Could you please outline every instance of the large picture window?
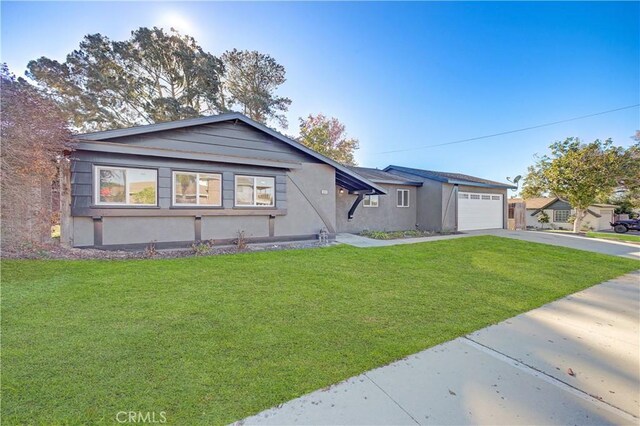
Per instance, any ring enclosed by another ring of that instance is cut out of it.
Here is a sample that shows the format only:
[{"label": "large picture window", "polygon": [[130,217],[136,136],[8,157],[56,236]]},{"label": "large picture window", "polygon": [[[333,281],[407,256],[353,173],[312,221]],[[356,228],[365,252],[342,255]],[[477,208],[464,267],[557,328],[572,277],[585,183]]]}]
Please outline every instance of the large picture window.
[{"label": "large picture window", "polygon": [[271,177],[247,176],[236,175],[235,178],[235,205],[242,207],[271,207],[275,206],[275,178]]},{"label": "large picture window", "polygon": [[112,205],[153,206],[157,205],[157,170],[153,169],[144,169],[103,166],[95,166],[95,203],[98,205]]},{"label": "large picture window", "polygon": [[571,214],[571,210],[554,210],[554,216],[553,221],[556,222],[563,223],[567,223],[569,218]]},{"label": "large picture window", "polygon": [[377,195],[365,195],[363,199],[363,207],[378,207],[379,203],[379,196]]},{"label": "large picture window", "polygon": [[398,189],[397,192],[397,207],[409,207],[409,190],[405,189]]},{"label": "large picture window", "polygon": [[221,206],[221,174],[189,172],[179,172],[175,171],[173,174],[173,204],[177,206]]}]

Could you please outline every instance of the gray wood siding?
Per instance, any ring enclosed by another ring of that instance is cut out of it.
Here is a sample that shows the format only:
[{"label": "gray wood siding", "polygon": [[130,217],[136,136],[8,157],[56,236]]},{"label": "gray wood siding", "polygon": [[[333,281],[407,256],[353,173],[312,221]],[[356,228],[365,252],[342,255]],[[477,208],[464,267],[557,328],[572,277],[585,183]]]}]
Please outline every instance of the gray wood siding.
[{"label": "gray wood siding", "polygon": [[572,210],[572,208],[569,203],[565,201],[558,199],[560,200],[557,200],[551,205],[545,208],[545,210]]},{"label": "gray wood siding", "polygon": [[[234,185],[234,175],[241,174],[267,176],[274,176],[276,184],[276,209],[286,209],[287,204],[286,181],[286,170],[263,167],[258,167],[160,158],[82,151],[73,152],[73,160],[71,166],[72,216],[86,216],[101,215],[105,209],[143,209],[149,211],[151,215],[161,216],[163,210],[172,209],[172,171],[188,171],[218,173],[222,174],[222,200],[224,209],[233,209],[235,192]],[[93,170],[95,165],[150,168],[158,170],[158,207],[122,207],[94,206],[94,181]],[[204,214],[212,208],[206,208],[190,207],[190,210],[202,210]],[[175,209],[183,209],[181,206]]]},{"label": "gray wood siding", "polygon": [[196,126],[188,128],[156,132],[151,134],[110,139],[108,141],[140,146],[179,150],[251,158],[285,161],[320,163],[320,161],[303,153],[281,141],[242,122],[223,122],[214,124]]}]

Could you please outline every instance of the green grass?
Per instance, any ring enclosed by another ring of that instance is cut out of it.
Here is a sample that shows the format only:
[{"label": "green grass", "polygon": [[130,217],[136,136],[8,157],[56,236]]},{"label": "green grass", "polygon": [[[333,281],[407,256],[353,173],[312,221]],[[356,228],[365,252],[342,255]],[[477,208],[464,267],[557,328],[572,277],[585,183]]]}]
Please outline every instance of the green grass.
[{"label": "green grass", "polygon": [[609,239],[636,243],[640,243],[640,235],[632,235],[627,233],[623,234],[606,233],[598,232],[587,232],[585,236],[592,238]]},{"label": "green grass", "polygon": [[304,250],[162,260],[94,261],[2,261],[2,420],[7,424],[79,424],[114,423],[117,411],[165,411],[168,424],[226,424],[298,396],[526,311],[558,298],[638,268],[638,261],[490,236],[480,236],[410,245],[364,249],[342,246]]}]

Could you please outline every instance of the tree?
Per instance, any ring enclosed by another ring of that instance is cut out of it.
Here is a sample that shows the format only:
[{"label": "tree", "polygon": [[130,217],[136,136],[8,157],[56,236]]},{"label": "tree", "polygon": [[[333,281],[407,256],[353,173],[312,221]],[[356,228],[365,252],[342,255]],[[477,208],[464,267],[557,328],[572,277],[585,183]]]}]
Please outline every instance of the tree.
[{"label": "tree", "polygon": [[581,228],[582,221],[587,213],[587,208],[599,198],[610,195],[615,188],[631,178],[628,174],[633,172],[635,166],[630,165],[630,154],[622,148],[614,146],[610,138],[604,142],[598,140],[584,145],[578,138],[568,138],[564,141],[555,143],[550,146],[551,153],[540,158],[529,170],[522,193],[528,194],[540,191],[545,192],[565,200],[575,209],[575,217],[573,232],[578,232]]},{"label": "tree", "polygon": [[65,151],[72,148],[64,114],[59,109],[55,103],[48,99],[37,89],[22,79],[17,79],[3,63],[0,70],[2,96],[0,101],[1,115],[0,141],[2,153],[0,175],[2,200],[1,217],[3,247],[26,242],[44,242],[50,237],[52,213],[52,184],[56,177],[57,171],[56,162]]},{"label": "tree", "polygon": [[27,75],[43,88],[62,108],[68,115],[71,124],[78,129],[86,131],[110,129],[157,122],[174,120],[216,113],[224,109],[220,85],[224,67],[220,59],[204,51],[192,37],[181,35],[173,29],[169,32],[155,28],[141,28],[132,32],[130,39],[123,41],[112,41],[100,34],[86,35],[78,49],[69,54],[63,63],[44,57],[29,62]]},{"label": "tree", "polygon": [[533,166],[529,166],[527,171],[527,175],[524,177],[522,190],[521,193],[522,198],[526,200],[531,198],[542,197],[544,193],[544,182],[543,177],[540,170],[537,169]]},{"label": "tree", "polygon": [[538,222],[542,224],[542,228],[544,229],[544,225],[549,223],[550,222],[550,218],[548,214],[546,212],[543,211],[538,215],[537,220]]},{"label": "tree", "polygon": [[287,128],[287,120],[283,113],[287,111],[291,102],[290,98],[280,97],[275,94],[276,89],[286,81],[284,67],[276,62],[271,56],[259,52],[233,49],[224,53],[222,58],[226,71],[224,85],[226,108],[238,107],[246,115],[256,121],[266,124],[271,120],[275,120],[281,128]]},{"label": "tree", "polygon": [[356,165],[354,157],[354,151],[360,148],[358,139],[347,138],[344,124],[341,123],[338,119],[325,117],[322,113],[317,115],[309,115],[306,119],[300,118],[299,142],[308,147],[344,165]]}]

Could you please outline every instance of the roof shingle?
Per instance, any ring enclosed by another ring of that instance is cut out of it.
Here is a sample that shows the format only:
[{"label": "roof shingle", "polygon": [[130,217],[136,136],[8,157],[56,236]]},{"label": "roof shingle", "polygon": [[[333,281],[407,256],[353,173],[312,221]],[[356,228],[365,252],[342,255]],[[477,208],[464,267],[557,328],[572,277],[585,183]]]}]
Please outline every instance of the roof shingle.
[{"label": "roof shingle", "polygon": [[376,183],[385,183],[390,184],[405,185],[420,186],[423,184],[420,182],[410,180],[398,175],[387,172],[386,171],[374,168],[357,167],[353,166],[348,166],[348,168],[365,178],[370,180]]},{"label": "roof shingle", "polygon": [[430,179],[438,180],[444,182],[450,182],[450,181],[473,184],[478,184],[478,186],[509,188],[516,189],[516,186],[499,182],[489,180],[459,173],[443,172],[421,169],[410,168],[401,166],[390,165],[384,171],[395,170],[406,174],[410,174]]}]

